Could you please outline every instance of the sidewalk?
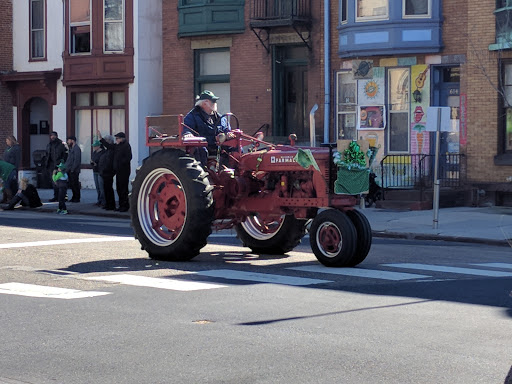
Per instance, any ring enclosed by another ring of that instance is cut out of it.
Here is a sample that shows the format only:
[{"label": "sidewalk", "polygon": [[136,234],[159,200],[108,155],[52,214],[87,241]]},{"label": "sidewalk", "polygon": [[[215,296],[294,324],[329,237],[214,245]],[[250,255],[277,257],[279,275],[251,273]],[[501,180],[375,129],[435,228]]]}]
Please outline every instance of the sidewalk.
[{"label": "sidewalk", "polygon": [[[508,239],[512,239],[512,208],[506,207],[458,207],[440,209],[438,229],[433,229],[433,210],[419,211],[401,211],[371,208],[361,210],[370,222],[375,237],[386,237],[425,240],[437,240],[456,241],[497,245],[509,245]],[[66,203],[70,214],[79,214],[130,219],[129,212],[106,211],[94,205],[96,201],[96,190],[85,189],[81,191],[81,203]],[[53,197],[53,190],[47,189],[39,189],[38,191],[44,205],[37,210],[48,212],[56,212],[58,203],[49,203],[48,200]]]}]

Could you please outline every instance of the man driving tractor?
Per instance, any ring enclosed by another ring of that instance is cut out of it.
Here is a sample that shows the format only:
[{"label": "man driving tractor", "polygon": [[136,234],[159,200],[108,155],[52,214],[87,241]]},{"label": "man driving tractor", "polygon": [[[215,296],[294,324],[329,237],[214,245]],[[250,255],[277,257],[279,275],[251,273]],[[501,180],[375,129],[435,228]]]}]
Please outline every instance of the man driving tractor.
[{"label": "man driving tractor", "polygon": [[204,90],[198,97],[194,107],[184,118],[183,137],[185,138],[197,135],[205,138],[208,144],[207,148],[203,147],[197,148],[195,154],[195,158],[205,167],[208,155],[214,155],[217,153],[218,143],[216,138],[219,133],[225,133],[227,140],[234,138],[234,134],[230,130],[230,126],[221,116],[217,111],[217,101],[219,97],[215,96],[214,93],[208,90]]}]

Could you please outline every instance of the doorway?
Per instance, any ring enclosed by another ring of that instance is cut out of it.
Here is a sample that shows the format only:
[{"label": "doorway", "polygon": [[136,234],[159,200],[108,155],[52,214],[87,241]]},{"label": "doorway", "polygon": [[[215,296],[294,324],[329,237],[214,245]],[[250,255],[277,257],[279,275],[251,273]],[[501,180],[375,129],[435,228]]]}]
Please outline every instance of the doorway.
[{"label": "doorway", "polygon": [[309,136],[307,105],[308,83],[308,73],[307,69],[308,59],[308,51],[306,47],[300,46],[273,46],[272,54],[273,58],[273,135],[275,142],[286,142],[289,135],[293,133],[297,135],[299,142],[309,142]]}]

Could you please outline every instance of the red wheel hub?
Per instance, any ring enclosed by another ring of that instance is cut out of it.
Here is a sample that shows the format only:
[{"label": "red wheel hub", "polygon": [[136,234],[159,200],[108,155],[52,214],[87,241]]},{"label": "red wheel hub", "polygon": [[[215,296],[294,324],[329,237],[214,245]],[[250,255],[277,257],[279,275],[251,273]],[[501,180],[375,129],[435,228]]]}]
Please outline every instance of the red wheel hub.
[{"label": "red wheel hub", "polygon": [[336,226],[331,223],[325,223],[320,229],[318,235],[319,244],[323,249],[326,252],[330,254],[334,254],[338,253],[341,248],[342,237],[340,232],[337,226]]},{"label": "red wheel hub", "polygon": [[159,235],[169,240],[173,240],[178,237],[182,230],[185,222],[187,209],[186,202],[186,197],[180,182],[178,178],[173,174],[165,174],[158,178],[153,185],[149,195],[149,206],[155,208],[151,217],[151,225],[153,229],[159,233]]}]

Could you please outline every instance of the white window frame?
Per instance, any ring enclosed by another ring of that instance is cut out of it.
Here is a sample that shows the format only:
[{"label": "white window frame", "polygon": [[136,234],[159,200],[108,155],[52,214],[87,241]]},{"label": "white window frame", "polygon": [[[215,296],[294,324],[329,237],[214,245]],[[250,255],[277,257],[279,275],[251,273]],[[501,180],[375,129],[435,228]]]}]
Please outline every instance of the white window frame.
[{"label": "white window frame", "polygon": [[[388,112],[386,128],[387,132],[386,131],[387,150],[389,154],[410,154],[411,141],[410,134],[411,136],[410,127],[411,123],[410,122],[411,118],[410,114],[411,104],[411,71],[410,67],[396,67],[394,68],[389,68],[387,71],[387,78],[388,90],[387,94],[389,107],[388,108]],[[391,75],[392,72],[399,70],[408,70],[408,88],[407,101],[405,102],[404,109],[396,110],[393,109],[392,102],[391,91],[392,93]],[[403,151],[392,151],[390,143],[391,128],[392,120],[391,115],[397,113],[407,113],[407,150]]]},{"label": "white window frame", "polygon": [[405,19],[420,19],[431,18],[432,16],[432,0],[426,0],[427,2],[428,10],[427,14],[421,15],[406,15],[406,1],[408,0],[402,0],[402,17]]},{"label": "white window frame", "polygon": [[389,18],[389,2],[392,1],[397,1],[395,0],[385,0],[387,1],[386,10],[386,14],[384,15],[370,16],[358,16],[358,8],[359,4],[358,4],[360,0],[355,0],[355,14],[356,22],[364,22],[371,21],[384,20],[388,20]]},{"label": "white window frame", "polygon": [[[46,0],[30,0],[29,8],[29,13],[30,21],[29,26],[30,32],[29,30],[30,36],[30,60],[45,60],[46,58]],[[33,28],[33,19],[32,15],[33,7],[33,3],[37,1],[42,3],[42,8],[43,12],[42,17],[42,28],[37,29]],[[42,56],[33,56],[34,39],[33,32],[42,32],[43,37],[42,46]]]},{"label": "white window frame", "polygon": [[[120,53],[124,52],[125,43],[126,39],[125,32],[125,0],[121,0],[122,6],[122,20],[105,20],[105,0],[103,0],[103,53],[107,54],[111,54]],[[109,22],[110,24],[115,23],[121,23],[122,25],[123,48],[120,50],[106,50],[106,26]]]},{"label": "white window frame", "polygon": [[[357,94],[358,90],[357,85],[357,80],[352,77],[355,88],[354,98],[353,102],[350,102],[339,100],[340,94],[340,89],[342,86],[342,84],[347,84],[352,82],[345,82],[345,83],[341,80],[343,76],[349,76],[353,73],[349,69],[344,71],[338,71],[336,74],[336,135],[338,139],[357,139],[358,134],[357,125],[357,114],[358,110],[357,105]],[[341,137],[342,129],[340,125],[340,117],[348,114],[353,114],[354,120],[354,132],[355,138],[349,138]],[[355,109],[352,111],[342,111],[340,107],[343,105],[346,106],[351,106]]]},{"label": "white window frame", "polygon": [[[90,16],[88,22],[84,22],[72,23],[71,18],[71,8],[72,10],[71,0],[69,2],[69,10],[68,14],[69,18],[69,53],[72,55],[90,55],[92,51],[93,36],[92,21],[92,0],[89,0],[89,10]],[[90,33],[89,42],[89,52],[74,52],[74,41],[72,32],[72,28],[77,27],[84,26],[89,25],[89,35]]]}]

